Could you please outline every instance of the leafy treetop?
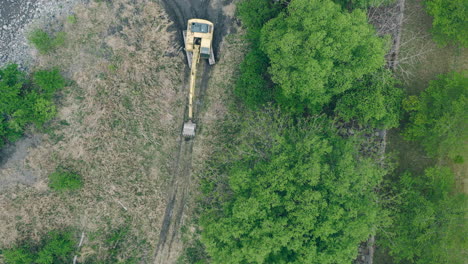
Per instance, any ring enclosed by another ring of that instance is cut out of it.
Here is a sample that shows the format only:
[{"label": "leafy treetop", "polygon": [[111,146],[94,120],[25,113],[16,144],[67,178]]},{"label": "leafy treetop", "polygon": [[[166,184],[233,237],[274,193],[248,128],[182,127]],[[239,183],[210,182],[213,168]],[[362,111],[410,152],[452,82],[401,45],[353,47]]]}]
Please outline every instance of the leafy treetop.
[{"label": "leafy treetop", "polygon": [[438,155],[447,156],[454,158],[466,152],[466,143],[468,139],[468,123],[466,111],[468,104],[468,79],[465,73],[459,73],[453,72],[445,75],[440,75],[437,79],[430,82],[429,87],[418,96],[411,96],[404,101],[404,107],[409,113],[410,117],[409,124],[404,132],[407,139],[420,141],[430,155],[434,156]]},{"label": "leafy treetop", "polygon": [[432,28],[434,38],[439,44],[445,45],[452,42],[460,44],[464,47],[468,47],[468,1],[464,0],[426,0],[426,10],[433,17]]},{"label": "leafy treetop", "polygon": [[272,80],[279,86],[281,91],[277,99],[282,105],[299,110],[306,108],[316,111],[330,101],[332,96],[340,94],[351,88],[353,83],[367,74],[373,73],[384,65],[384,56],[386,52],[384,45],[384,40],[377,36],[374,28],[367,23],[366,13],[361,10],[356,10],[350,13],[341,11],[340,6],[329,0],[292,0],[287,9],[266,23],[262,31],[261,44],[271,63],[269,70]]},{"label": "leafy treetop", "polygon": [[371,234],[378,212],[374,188],[381,179],[384,171],[367,159],[360,157],[351,141],[344,140],[328,129],[331,125],[319,119],[304,121],[294,121],[273,111],[245,116],[242,128],[231,149],[233,154],[227,160],[234,161],[225,166],[229,181],[229,190],[222,193],[232,193],[218,208],[206,210],[201,222],[203,227],[202,240],[214,263],[315,263],[319,264],[349,263],[356,257],[358,245]]}]

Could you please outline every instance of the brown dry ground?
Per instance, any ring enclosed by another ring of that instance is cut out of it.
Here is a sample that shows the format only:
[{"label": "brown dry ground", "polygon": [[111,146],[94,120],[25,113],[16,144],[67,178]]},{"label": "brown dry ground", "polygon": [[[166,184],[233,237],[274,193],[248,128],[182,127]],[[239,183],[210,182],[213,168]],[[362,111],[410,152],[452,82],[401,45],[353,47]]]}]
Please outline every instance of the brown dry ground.
[{"label": "brown dry ground", "polygon": [[[123,260],[133,256],[146,262],[152,259],[160,228],[167,196],[165,192],[183,121],[186,97],[184,82],[185,68],[184,59],[174,35],[166,30],[171,23],[159,5],[151,1],[118,0],[93,2],[75,7],[76,23],[71,23],[64,18],[48,27],[53,31],[64,31],[67,35],[66,44],[53,53],[45,56],[38,56],[38,68],[58,67],[72,83],[64,89],[59,99],[59,115],[53,122],[41,145],[30,150],[24,162],[30,168],[38,173],[39,179],[33,186],[19,186],[3,191],[0,196],[0,248],[7,247],[17,240],[28,237],[38,240],[43,233],[53,229],[68,227],[75,228],[78,233],[85,232],[85,238],[79,261],[92,257],[103,259],[110,247],[104,241],[119,228],[130,230],[120,241],[119,258]],[[79,192],[55,193],[47,187],[47,176],[58,167],[64,167],[77,172],[84,177],[84,186]]]},{"label": "brown dry ground", "polygon": [[[65,45],[49,55],[37,55],[37,68],[59,67],[70,82],[57,99],[59,115],[48,128],[39,146],[30,149],[24,161],[25,167],[38,175],[38,181],[31,186],[21,185],[0,191],[0,248],[7,247],[16,241],[26,238],[36,240],[49,230],[71,227],[76,231],[77,245],[81,231],[85,233],[84,246],[80,249],[78,262],[100,259],[110,263],[108,257],[111,250],[117,251],[117,260],[127,263],[132,257],[143,263],[175,263],[183,250],[182,225],[193,231],[194,224],[191,220],[198,193],[196,178],[192,179],[192,170],[196,174],[201,172],[205,161],[213,150],[217,134],[215,124],[223,120],[231,94],[236,72],[246,46],[240,33],[229,34],[219,43],[217,64],[209,70],[204,61],[199,72],[200,86],[196,100],[197,137],[192,141],[185,141],[180,135],[186,109],[188,82],[186,59],[180,46],[178,32],[170,30],[172,24],[164,10],[153,0],[117,0],[113,1],[92,1],[86,5],[79,5],[74,10],[76,22],[72,23],[66,18],[60,18],[49,25],[37,25],[52,32],[63,31],[68,35]],[[55,193],[47,187],[47,176],[57,168],[66,168],[83,175],[84,187],[76,192]],[[223,15],[233,19],[235,5],[229,4],[222,8]],[[119,231],[124,235],[115,242],[107,241]],[[171,200],[173,191],[177,194],[172,205]],[[181,157],[180,150],[189,146]],[[166,217],[169,208],[171,213]],[[168,227],[165,231],[165,220]]]}]

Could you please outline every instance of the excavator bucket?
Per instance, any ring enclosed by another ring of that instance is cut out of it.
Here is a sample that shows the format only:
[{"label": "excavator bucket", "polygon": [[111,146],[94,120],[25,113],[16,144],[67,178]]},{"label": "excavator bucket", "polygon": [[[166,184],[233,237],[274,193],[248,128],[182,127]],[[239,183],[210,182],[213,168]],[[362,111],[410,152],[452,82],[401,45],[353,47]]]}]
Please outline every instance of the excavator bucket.
[{"label": "excavator bucket", "polygon": [[183,133],[182,133],[184,137],[193,137],[195,136],[195,132],[196,124],[190,121],[189,121],[185,123],[184,124],[183,129]]}]

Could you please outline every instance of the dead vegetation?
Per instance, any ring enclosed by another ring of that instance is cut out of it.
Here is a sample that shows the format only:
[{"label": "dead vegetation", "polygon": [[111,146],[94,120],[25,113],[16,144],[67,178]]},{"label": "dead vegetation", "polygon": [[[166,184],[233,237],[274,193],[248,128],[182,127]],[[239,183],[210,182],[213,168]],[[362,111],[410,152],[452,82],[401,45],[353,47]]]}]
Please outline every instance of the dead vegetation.
[{"label": "dead vegetation", "polygon": [[[166,32],[170,22],[160,7],[152,1],[117,0],[119,1],[91,2],[87,5],[79,5],[74,10],[76,20],[72,23],[61,17],[61,23],[51,25],[49,29],[65,31],[66,35],[65,46],[50,54],[38,57],[38,67],[45,68],[58,66],[72,82],[60,97],[60,112],[40,146],[31,150],[25,160],[28,167],[39,173],[39,180],[31,187],[21,186],[3,191],[0,195],[0,248],[26,237],[37,239],[48,230],[70,226],[85,234],[78,262],[91,258],[104,259],[115,245],[108,243],[110,235],[118,228],[128,229],[127,235],[118,240],[124,244],[114,259],[123,260],[135,257],[139,259],[151,259],[157,240],[167,196],[165,192],[185,108],[184,72],[183,57],[173,39],[175,33]],[[52,193],[47,186],[47,175],[55,170],[58,166],[70,168],[80,173],[84,179],[84,187],[79,191],[62,194]]]}]

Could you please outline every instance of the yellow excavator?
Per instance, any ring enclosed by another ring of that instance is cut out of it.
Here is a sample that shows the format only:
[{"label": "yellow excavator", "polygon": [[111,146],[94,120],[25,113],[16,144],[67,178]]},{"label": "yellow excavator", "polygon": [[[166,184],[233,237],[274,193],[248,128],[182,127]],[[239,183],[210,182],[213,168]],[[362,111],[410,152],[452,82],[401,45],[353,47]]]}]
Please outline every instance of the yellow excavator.
[{"label": "yellow excavator", "polygon": [[187,56],[188,64],[191,70],[190,77],[189,104],[188,121],[184,123],[183,130],[183,136],[188,137],[194,137],[196,125],[193,121],[193,102],[195,94],[195,90],[197,69],[200,59],[208,59],[210,65],[215,64],[214,54],[212,46],[213,34],[214,28],[212,22],[201,19],[190,19],[188,22],[187,30],[183,31],[183,37],[185,45],[185,49]]}]

